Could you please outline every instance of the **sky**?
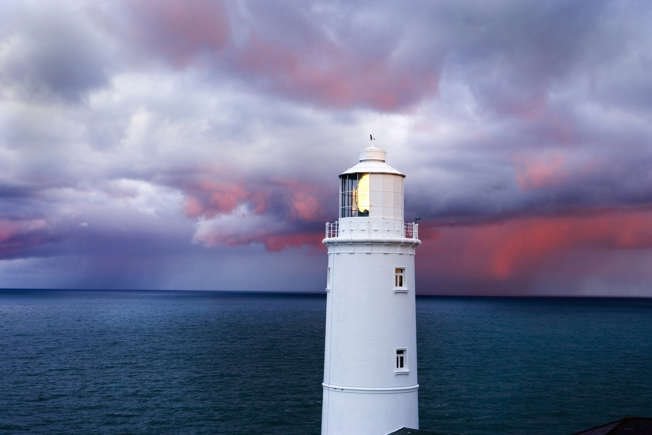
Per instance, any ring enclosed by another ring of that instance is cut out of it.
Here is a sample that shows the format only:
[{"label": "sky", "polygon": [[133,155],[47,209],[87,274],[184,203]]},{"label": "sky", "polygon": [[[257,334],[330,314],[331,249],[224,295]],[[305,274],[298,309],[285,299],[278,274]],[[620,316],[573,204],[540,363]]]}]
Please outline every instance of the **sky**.
[{"label": "sky", "polygon": [[645,1],[325,1],[48,1],[0,1],[0,288],[165,289],[323,291],[326,279],[326,250],[321,244],[325,222],[337,218],[338,174],[355,163],[371,132],[393,166],[406,174],[405,218],[421,218],[416,274],[418,294],[620,296],[652,296],[652,3]]}]

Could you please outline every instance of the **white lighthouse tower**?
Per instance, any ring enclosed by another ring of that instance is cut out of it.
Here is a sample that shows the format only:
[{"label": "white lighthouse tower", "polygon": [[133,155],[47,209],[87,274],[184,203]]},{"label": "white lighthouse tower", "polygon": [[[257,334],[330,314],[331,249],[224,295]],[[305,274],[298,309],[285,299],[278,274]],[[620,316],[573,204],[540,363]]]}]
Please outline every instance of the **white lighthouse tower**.
[{"label": "white lighthouse tower", "polygon": [[404,175],[386,163],[384,151],[371,145],[361,153],[359,163],[340,174],[339,219],[326,224],[324,243],[328,248],[327,305],[323,390],[322,434],[386,434],[403,427],[418,428],[418,399],[414,264],[415,249],[420,243],[417,223],[404,223]]}]

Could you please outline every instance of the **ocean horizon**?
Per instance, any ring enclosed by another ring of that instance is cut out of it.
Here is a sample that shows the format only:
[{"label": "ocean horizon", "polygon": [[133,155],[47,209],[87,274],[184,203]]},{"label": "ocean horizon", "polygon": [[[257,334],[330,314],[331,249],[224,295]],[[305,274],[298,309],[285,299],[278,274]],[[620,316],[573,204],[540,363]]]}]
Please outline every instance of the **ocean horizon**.
[{"label": "ocean horizon", "polygon": [[[51,432],[82,433],[90,432],[293,433],[311,434],[320,432],[325,306],[325,293],[161,290],[90,290],[0,289],[0,433]],[[591,297],[437,296],[417,296],[417,325],[420,427],[434,432],[460,434],[505,433],[569,433],[629,415],[652,416],[652,299]]]},{"label": "ocean horizon", "polygon": [[[194,289],[164,289],[94,288],[21,288],[6,287],[8,288],[0,288],[0,293],[23,292],[57,292],[61,293],[70,292],[80,292],[85,293],[90,292],[143,293],[166,293],[191,294],[195,293],[202,294],[209,293],[228,296],[232,295],[253,296],[263,296],[267,295],[274,296],[321,296],[326,297],[326,292],[322,290],[303,290],[299,291],[289,290],[262,290]],[[449,293],[416,294],[416,299],[429,298],[452,298],[491,299],[496,298],[505,299],[600,299],[627,300],[631,299],[652,300],[652,296],[632,295],[621,295],[617,296],[597,294],[570,294],[561,292],[557,294],[517,294],[496,292],[479,294],[471,292],[467,293]]]}]

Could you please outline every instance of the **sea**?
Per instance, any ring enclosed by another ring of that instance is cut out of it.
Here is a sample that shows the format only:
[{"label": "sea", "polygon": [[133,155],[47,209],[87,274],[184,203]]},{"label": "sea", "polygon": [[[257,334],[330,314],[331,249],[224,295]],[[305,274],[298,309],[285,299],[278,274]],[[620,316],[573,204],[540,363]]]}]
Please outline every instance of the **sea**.
[{"label": "sea", "polygon": [[[325,309],[324,294],[262,294],[174,291],[90,291],[0,290],[0,433],[195,433],[228,434],[316,434],[320,432]],[[628,416],[652,416],[652,299],[437,297],[417,297],[419,406],[420,428],[443,434],[566,434]]]}]

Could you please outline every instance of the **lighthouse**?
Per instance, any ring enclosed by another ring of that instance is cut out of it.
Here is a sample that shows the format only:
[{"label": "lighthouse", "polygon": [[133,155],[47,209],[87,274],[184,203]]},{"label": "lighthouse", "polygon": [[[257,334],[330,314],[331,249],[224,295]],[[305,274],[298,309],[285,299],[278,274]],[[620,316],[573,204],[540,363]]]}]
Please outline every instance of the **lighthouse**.
[{"label": "lighthouse", "polygon": [[418,428],[418,392],[415,305],[415,249],[420,243],[417,223],[404,223],[404,175],[386,163],[386,151],[371,145],[361,153],[357,164],[340,174],[339,219],[326,223],[324,243],[328,251],[327,282],[326,286],[327,298],[322,415],[322,434],[387,434],[403,427]]}]

